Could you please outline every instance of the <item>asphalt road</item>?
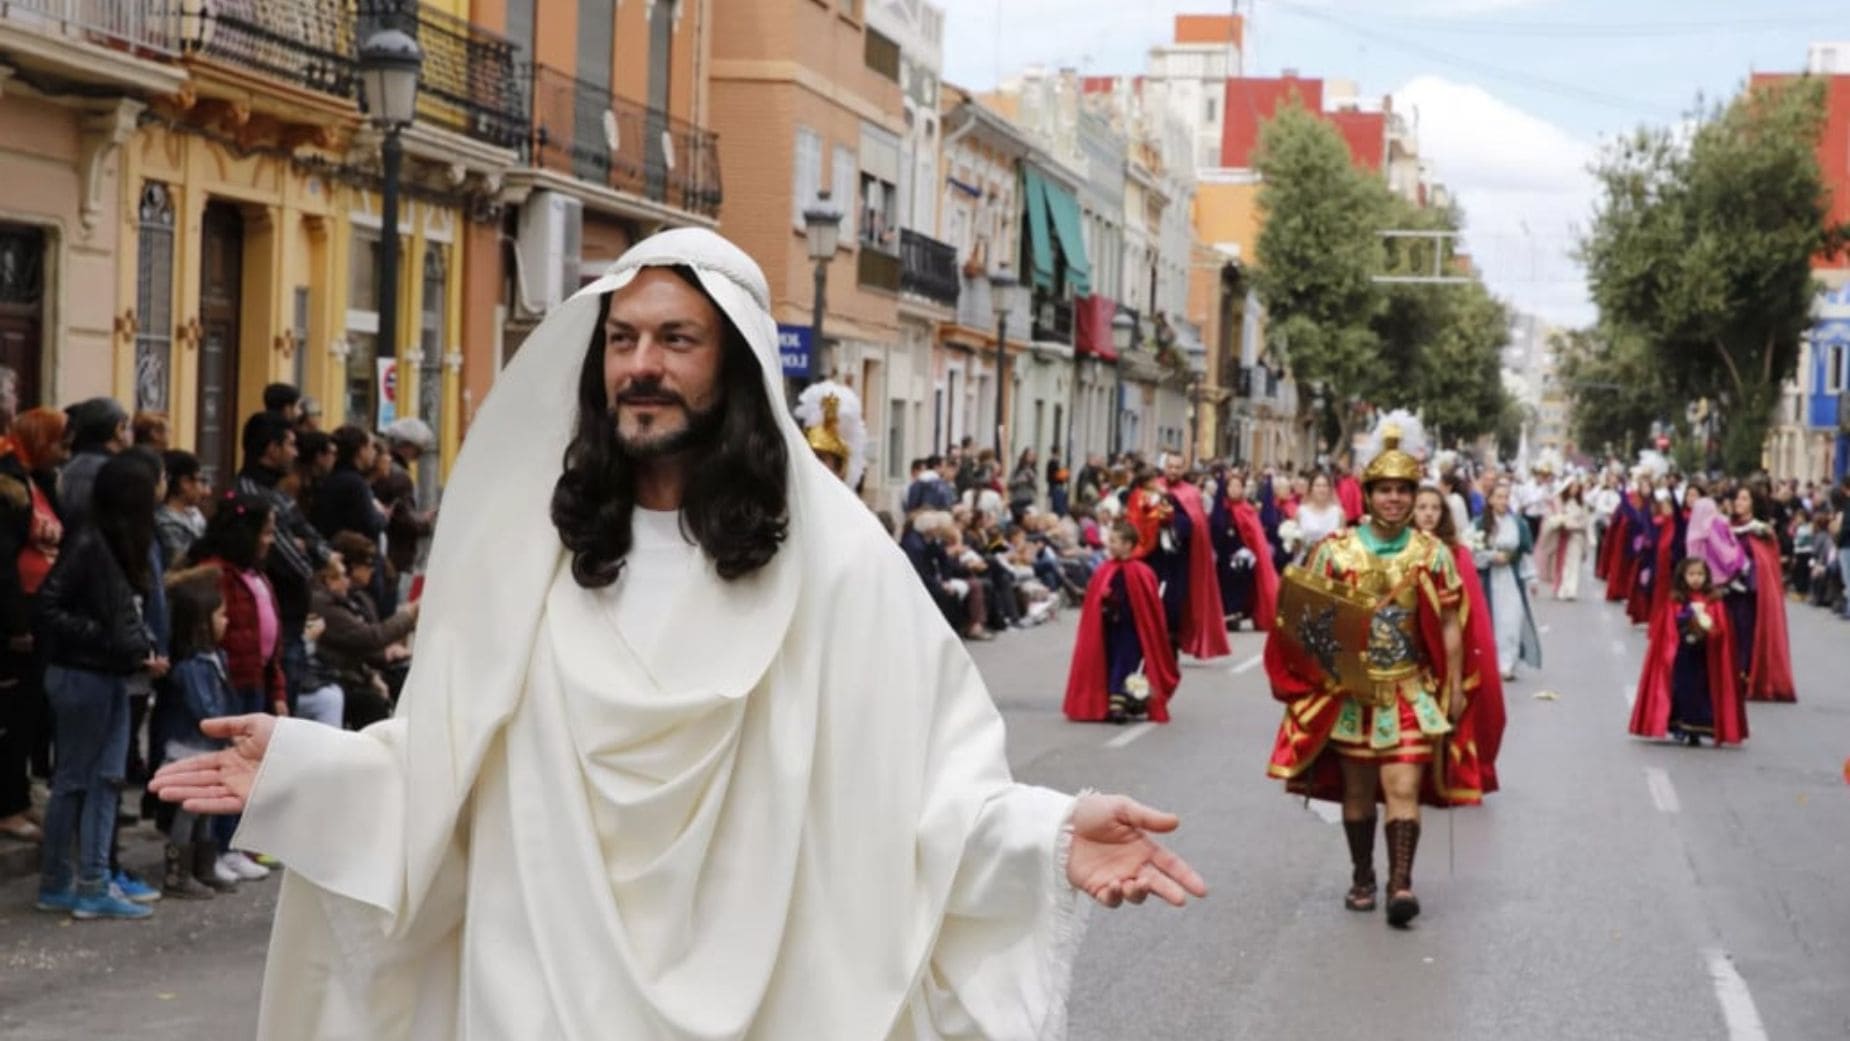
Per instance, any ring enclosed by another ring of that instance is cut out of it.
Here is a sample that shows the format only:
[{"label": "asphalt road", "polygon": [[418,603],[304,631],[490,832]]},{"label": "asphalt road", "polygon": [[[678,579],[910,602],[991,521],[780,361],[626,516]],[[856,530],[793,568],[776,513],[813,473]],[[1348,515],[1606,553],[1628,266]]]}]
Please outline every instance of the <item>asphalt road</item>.
[{"label": "asphalt road", "polygon": [[[1816,1041],[1850,1038],[1850,788],[1841,774],[1850,742],[1850,625],[1796,604],[1789,612],[1801,703],[1751,708],[1752,738],[1742,750],[1691,749],[1630,739],[1624,729],[1644,639],[1610,605],[1540,603],[1548,667],[1512,685],[1500,792],[1483,808],[1428,814],[1415,876],[1426,912],[1407,933],[1339,907],[1348,867],[1340,828],[1262,776],[1279,713],[1265,688],[1257,635],[1236,635],[1232,659],[1188,666],[1169,727],[1115,728],[1067,724],[1058,713],[1074,616],[972,649],[1010,723],[1010,755],[1022,779],[1055,786],[1126,791],[1184,817],[1173,844],[1209,878],[1211,898],[1182,912],[1153,906],[1096,913],[1077,970],[1071,1017],[1073,1041],[1402,1039]],[[202,904],[166,904],[149,923],[80,924],[30,911],[31,880],[0,885],[0,1038],[33,1041],[76,1038],[227,1039],[251,1036],[272,885]]]}]

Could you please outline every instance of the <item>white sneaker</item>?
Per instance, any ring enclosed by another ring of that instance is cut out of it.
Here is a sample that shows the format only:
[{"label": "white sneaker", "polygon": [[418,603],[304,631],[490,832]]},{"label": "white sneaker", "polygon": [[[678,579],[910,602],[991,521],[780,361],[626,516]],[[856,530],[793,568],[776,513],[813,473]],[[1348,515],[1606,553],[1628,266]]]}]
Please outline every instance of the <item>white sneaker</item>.
[{"label": "white sneaker", "polygon": [[229,858],[235,854],[221,854],[212,861],[212,875],[219,883],[233,885],[240,881],[242,877],[229,866]]},{"label": "white sneaker", "polygon": [[266,878],[270,875],[270,870],[252,860],[243,853],[234,851],[221,855],[219,862],[221,866],[230,870],[238,880],[254,881]]}]

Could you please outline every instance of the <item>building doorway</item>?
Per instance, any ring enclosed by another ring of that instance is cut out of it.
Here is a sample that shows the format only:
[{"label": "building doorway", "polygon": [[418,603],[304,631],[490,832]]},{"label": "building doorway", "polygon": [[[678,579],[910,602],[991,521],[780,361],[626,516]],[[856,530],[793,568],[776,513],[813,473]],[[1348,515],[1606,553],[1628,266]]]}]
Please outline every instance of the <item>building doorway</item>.
[{"label": "building doorway", "polygon": [[41,369],[44,350],[45,237],[42,229],[24,225],[0,224],[0,363],[16,372],[19,404],[22,410],[42,403]]},{"label": "building doorway", "polygon": [[236,471],[238,357],[242,263],[243,223],[239,210],[230,203],[212,202],[206,206],[202,222],[200,320],[197,451],[205,478],[213,489],[226,489]]}]

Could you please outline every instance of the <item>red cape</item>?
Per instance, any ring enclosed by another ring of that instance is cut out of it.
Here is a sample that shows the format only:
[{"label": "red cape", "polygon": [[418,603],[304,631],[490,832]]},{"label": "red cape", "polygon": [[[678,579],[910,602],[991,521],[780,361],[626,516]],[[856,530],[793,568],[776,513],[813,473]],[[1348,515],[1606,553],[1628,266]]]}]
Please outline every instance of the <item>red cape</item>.
[{"label": "red cape", "polygon": [[[1673,706],[1672,679],[1675,658],[1681,639],[1676,620],[1677,604],[1671,599],[1653,616],[1644,663],[1628,729],[1636,736],[1659,738],[1666,736]],[[1717,744],[1738,744],[1748,736],[1747,718],[1735,676],[1735,644],[1727,613],[1719,598],[1698,595],[1691,598],[1705,603],[1714,626],[1706,642],[1708,674],[1714,721],[1714,738]]]},{"label": "red cape", "polygon": [[1796,689],[1792,671],[1779,545],[1770,536],[1750,535],[1741,540],[1752,558],[1756,604],[1755,625],[1753,634],[1740,634],[1738,638],[1753,640],[1746,698],[1753,701],[1796,702]]},{"label": "red cape", "polygon": [[1336,488],[1337,497],[1343,508],[1347,524],[1352,526],[1358,523],[1365,513],[1364,493],[1359,481],[1352,475],[1345,474],[1338,480]]},{"label": "red cape", "polygon": [[1655,617],[1663,605],[1669,601],[1675,545],[1675,516],[1657,516],[1652,519],[1657,531],[1654,554],[1649,565],[1652,575],[1648,589],[1639,587],[1635,580],[1633,589],[1628,598],[1628,614],[1634,623],[1646,623]]},{"label": "red cape", "polygon": [[[1286,704],[1285,717],[1279,729],[1268,770],[1269,776],[1285,780],[1288,792],[1322,800],[1341,802],[1343,786],[1339,757],[1326,746],[1345,699],[1337,690],[1326,691],[1313,677],[1316,672],[1276,630],[1267,639],[1263,660],[1275,699]],[[1491,667],[1477,669],[1479,681],[1459,722],[1441,744],[1431,768],[1422,771],[1421,802],[1435,806],[1475,805],[1496,786],[1494,758],[1500,747],[1505,714],[1500,684],[1485,691],[1483,676],[1496,677],[1494,638],[1488,631],[1488,610],[1484,610],[1483,642],[1475,644],[1478,660]],[[1433,675],[1446,675],[1441,611],[1428,585],[1423,582],[1418,611],[1418,627]],[[1478,602],[1468,609],[1474,617],[1484,605],[1482,586],[1477,587]],[[1467,619],[1465,653],[1472,656],[1474,644]],[[1472,662],[1467,656],[1462,680],[1470,688]],[[1474,583],[1461,574],[1467,598]],[[1452,549],[1455,561],[1466,550]]]},{"label": "red cape", "polygon": [[1170,486],[1170,494],[1190,519],[1192,531],[1188,548],[1188,587],[1180,634],[1181,650],[1199,659],[1223,658],[1231,653],[1226,632],[1211,532],[1199,489],[1183,480]]},{"label": "red cape", "polygon": [[1279,578],[1258,513],[1251,503],[1242,500],[1229,504],[1230,515],[1243,545],[1255,555],[1252,613],[1255,629],[1268,632],[1275,626]]},{"label": "red cape", "polygon": [[1480,790],[1487,794],[1499,789],[1496,766],[1507,718],[1493,623],[1486,594],[1470,548],[1457,543],[1452,549],[1468,606],[1463,635],[1464,661],[1460,676],[1469,701],[1458,726],[1458,734],[1448,743],[1464,747],[1475,741]]},{"label": "red cape", "polygon": [[1167,702],[1179,683],[1179,669],[1170,644],[1161,597],[1153,570],[1138,561],[1124,562],[1108,559],[1095,573],[1088,586],[1070,666],[1063,710],[1068,719],[1081,722],[1105,721],[1109,711],[1108,677],[1102,606],[1114,575],[1122,573],[1144,657],[1144,673],[1150,685],[1148,717],[1152,722],[1168,722]]},{"label": "red cape", "polygon": [[1627,573],[1627,549],[1634,533],[1628,517],[1622,513],[1615,513],[1606,535],[1606,540],[1602,547],[1603,577],[1607,583],[1605,597],[1608,602],[1625,601],[1630,591]]},{"label": "red cape", "polygon": [[1622,538],[1622,516],[1616,512],[1609,519],[1608,525],[1596,551],[1595,560],[1595,576],[1598,581],[1608,582],[1615,568],[1615,562],[1619,557],[1619,549]]}]

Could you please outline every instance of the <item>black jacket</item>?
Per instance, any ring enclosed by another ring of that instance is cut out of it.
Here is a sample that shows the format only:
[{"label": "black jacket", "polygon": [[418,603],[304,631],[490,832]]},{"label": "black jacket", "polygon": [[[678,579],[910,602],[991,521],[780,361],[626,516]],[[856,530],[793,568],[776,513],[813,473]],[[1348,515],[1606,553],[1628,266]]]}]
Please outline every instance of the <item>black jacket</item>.
[{"label": "black jacket", "polygon": [[134,589],[97,529],[87,524],[65,539],[58,560],[38,592],[36,604],[37,635],[49,665],[120,675],[130,675],[141,669],[154,648]]},{"label": "black jacket", "polygon": [[16,455],[0,456],[0,640],[23,635],[29,631],[27,600],[19,581],[18,557],[30,540],[32,516],[31,477],[24,470]]},{"label": "black jacket", "polygon": [[376,507],[373,492],[365,476],[352,466],[336,468],[324,481],[318,491],[311,520],[324,538],[330,541],[342,531],[353,531],[375,541],[384,530],[385,518]]}]

